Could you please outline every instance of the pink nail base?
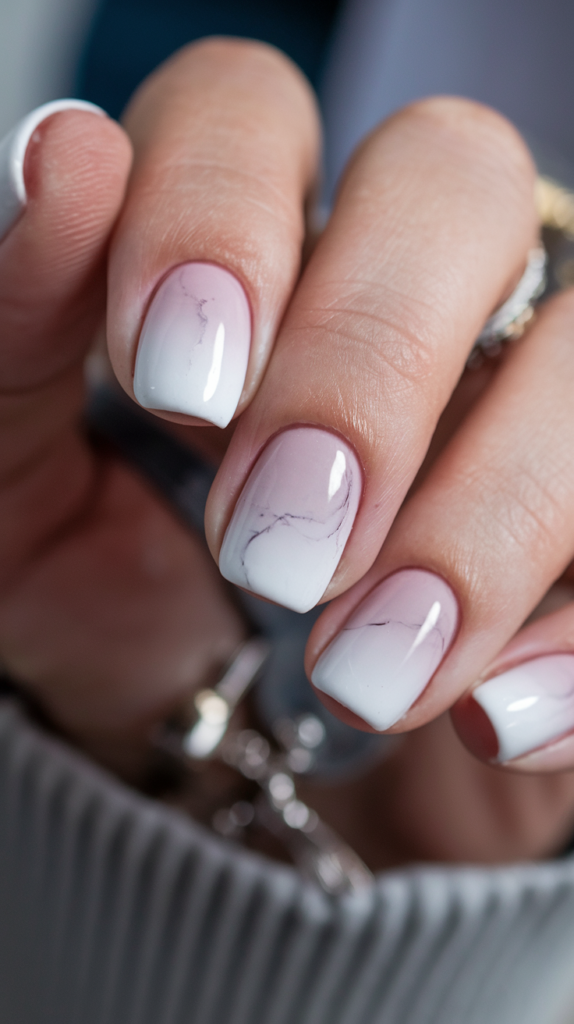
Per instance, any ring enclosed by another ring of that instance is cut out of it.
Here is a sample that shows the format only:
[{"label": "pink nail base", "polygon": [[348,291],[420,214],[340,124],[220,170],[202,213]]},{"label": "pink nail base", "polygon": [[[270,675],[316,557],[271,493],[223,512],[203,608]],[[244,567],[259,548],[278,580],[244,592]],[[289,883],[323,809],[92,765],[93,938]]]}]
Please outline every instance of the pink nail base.
[{"label": "pink nail base", "polygon": [[152,301],[143,326],[137,352],[134,380],[134,395],[144,408],[193,416],[223,428],[228,425],[235,413],[244,385],[249,357],[251,333],[251,315],[245,292],[237,279],[221,266],[197,262],[176,267],[162,283]]},{"label": "pink nail base", "polygon": [[351,530],[359,504],[362,486],[361,468],[351,447],[340,436],[319,428],[302,426],[285,430],[270,441],[255,464],[239,498],[221,548],[219,566],[223,576],[238,586],[298,612],[307,612],[321,599],[338,565]]},{"label": "pink nail base", "polygon": [[446,654],[456,633],[459,617],[458,604],[450,587],[439,577],[425,570],[408,569],[399,571],[386,579],[365,598],[337,636],[319,658],[312,675],[314,686],[346,707],[377,731],[384,731],[400,720],[427,686]]}]

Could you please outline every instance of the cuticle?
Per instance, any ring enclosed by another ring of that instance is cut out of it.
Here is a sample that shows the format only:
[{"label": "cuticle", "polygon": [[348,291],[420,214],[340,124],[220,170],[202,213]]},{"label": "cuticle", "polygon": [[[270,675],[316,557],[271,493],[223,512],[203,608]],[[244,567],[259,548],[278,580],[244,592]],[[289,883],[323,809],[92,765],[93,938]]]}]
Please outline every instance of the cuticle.
[{"label": "cuticle", "polygon": [[555,649],[555,650],[541,652],[528,657],[516,658],[504,663],[504,667],[500,668],[492,673],[490,669],[486,669],[475,681],[473,685],[473,691],[481,685],[522,665],[525,665],[542,658],[555,656],[566,655],[574,658],[574,650]]}]

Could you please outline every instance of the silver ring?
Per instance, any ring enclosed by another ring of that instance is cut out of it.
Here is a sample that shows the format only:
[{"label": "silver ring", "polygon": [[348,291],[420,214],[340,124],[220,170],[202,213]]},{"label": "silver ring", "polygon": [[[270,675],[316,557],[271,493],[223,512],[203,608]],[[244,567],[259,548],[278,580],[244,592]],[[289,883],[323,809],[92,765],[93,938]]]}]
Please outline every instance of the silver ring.
[{"label": "silver ring", "polygon": [[492,315],[487,321],[473,346],[467,364],[468,368],[474,368],[482,363],[484,357],[493,357],[499,354],[504,344],[516,340],[522,336],[534,315],[535,302],[545,290],[546,284],[547,255],[544,247],[540,246],[530,251],[525,271],[512,294]]}]

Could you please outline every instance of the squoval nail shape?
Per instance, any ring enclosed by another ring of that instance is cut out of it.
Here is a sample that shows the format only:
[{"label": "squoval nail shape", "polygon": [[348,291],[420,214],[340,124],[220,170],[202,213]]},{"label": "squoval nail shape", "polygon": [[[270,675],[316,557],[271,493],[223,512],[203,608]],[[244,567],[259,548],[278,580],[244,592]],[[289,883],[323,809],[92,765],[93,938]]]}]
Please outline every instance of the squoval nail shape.
[{"label": "squoval nail shape", "polygon": [[240,496],[223,541],[219,564],[222,575],[233,583],[298,612],[307,612],[321,599],[338,565],[355,519],[362,488],[362,473],[356,456],[348,444],[335,434],[313,427],[297,427],[286,430],[271,440],[255,464]]},{"label": "squoval nail shape", "polygon": [[340,632],[319,658],[312,675],[314,686],[350,710],[378,731],[387,730],[401,718],[425,689],[444,657],[456,633],[459,615],[457,601],[451,589],[439,576],[423,570],[408,569],[397,572],[378,585],[360,604]]},{"label": "squoval nail shape", "polygon": [[475,689],[472,696],[487,715],[495,731],[499,746],[496,762],[500,763],[511,760],[544,746],[574,730],[574,654],[553,654],[530,660],[492,678]]},{"label": "squoval nail shape", "polygon": [[230,272],[214,264],[195,262],[176,267],[161,284],[151,303],[142,330],[137,353],[134,380],[134,395],[144,408],[181,413],[203,419],[220,427],[226,427],[235,413],[245,381],[251,340],[251,316],[248,301],[241,284]]},{"label": "squoval nail shape", "polygon": [[83,110],[105,116],[105,112],[100,108],[90,103],[71,99],[63,99],[42,105],[22,119],[16,126],[0,143],[0,242],[5,237],[24,211],[27,201],[24,173],[24,166],[27,148],[34,132],[43,121],[54,114],[68,110]]}]

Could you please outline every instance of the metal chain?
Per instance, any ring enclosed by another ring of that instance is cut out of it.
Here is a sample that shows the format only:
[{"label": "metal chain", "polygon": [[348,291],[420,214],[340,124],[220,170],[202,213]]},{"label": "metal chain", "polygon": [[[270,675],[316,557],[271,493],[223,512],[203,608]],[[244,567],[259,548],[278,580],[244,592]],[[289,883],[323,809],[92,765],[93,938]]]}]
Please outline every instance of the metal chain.
[{"label": "metal chain", "polygon": [[212,827],[222,836],[240,841],[250,827],[259,826],[279,839],[303,875],[319,884],[331,896],[360,891],[373,883],[373,875],[358,856],[297,794],[296,778],[309,773],[325,739],[325,727],[318,717],[308,713],[295,719],[282,718],[273,724],[273,736],[270,740],[254,728],[239,728],[234,725],[235,713],[255,682],[270,653],[270,645],[260,637],[253,637],[241,647],[214,686],[197,692],[193,699],[193,720],[184,725],[169,721],[156,735],[155,744],[175,757],[191,771],[210,761],[221,762],[258,786],[258,795],[252,800],[240,800],[227,807],[219,807],[212,816]]}]

